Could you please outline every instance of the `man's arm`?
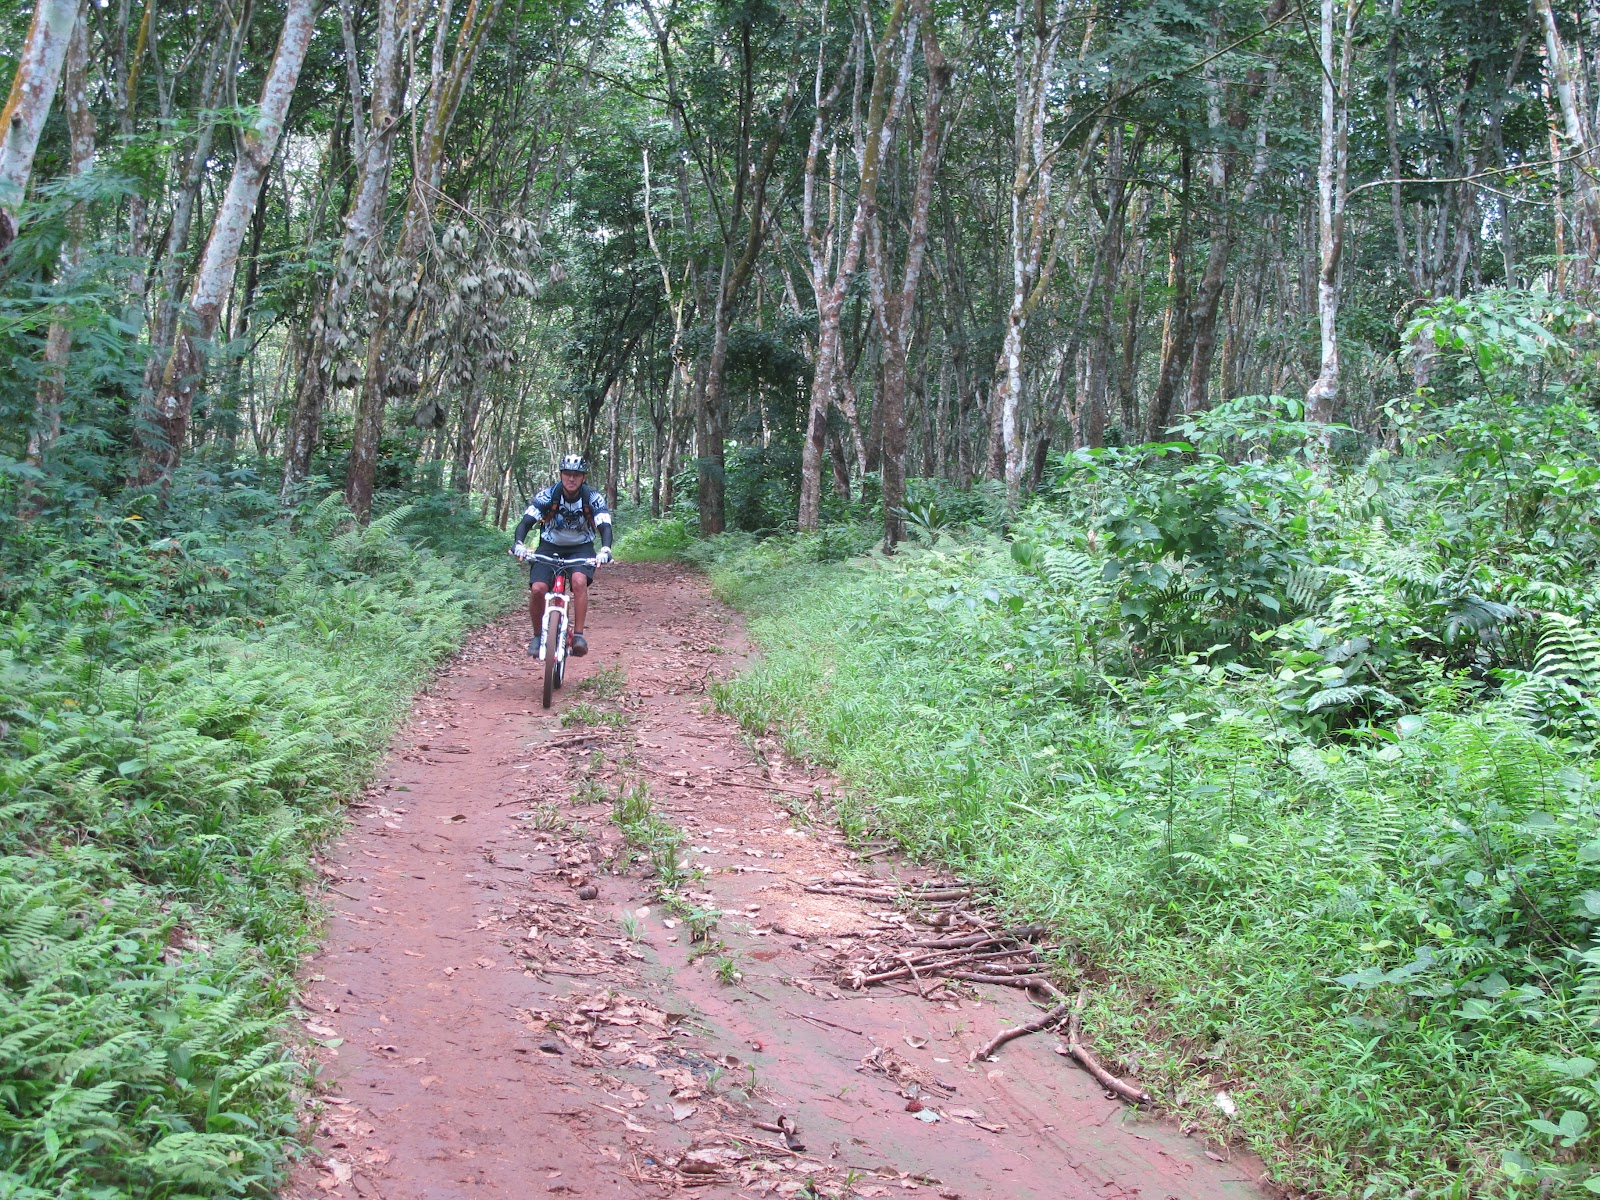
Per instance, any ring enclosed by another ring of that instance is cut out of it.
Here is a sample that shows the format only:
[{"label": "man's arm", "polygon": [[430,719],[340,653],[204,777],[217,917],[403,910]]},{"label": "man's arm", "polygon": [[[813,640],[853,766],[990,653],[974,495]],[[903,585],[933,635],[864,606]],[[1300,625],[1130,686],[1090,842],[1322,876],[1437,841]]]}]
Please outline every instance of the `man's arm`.
[{"label": "man's arm", "polygon": [[554,488],[547,485],[534,496],[516,530],[514,539],[517,544],[524,544],[527,535],[536,525],[541,526],[548,521],[555,506]]},{"label": "man's arm", "polygon": [[607,553],[603,556],[603,561],[609,561],[609,553],[612,543],[613,533],[612,520],[603,493],[591,492],[592,519],[596,532],[600,538],[603,548]]}]

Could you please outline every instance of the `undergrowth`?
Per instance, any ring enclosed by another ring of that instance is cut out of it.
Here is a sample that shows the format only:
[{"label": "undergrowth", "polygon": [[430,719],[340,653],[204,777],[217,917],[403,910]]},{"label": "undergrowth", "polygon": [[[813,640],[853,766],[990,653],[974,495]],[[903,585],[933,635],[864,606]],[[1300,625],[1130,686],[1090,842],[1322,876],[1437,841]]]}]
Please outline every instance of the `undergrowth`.
[{"label": "undergrowth", "polygon": [[307,854],[340,820],[340,804],[377,759],[414,686],[469,628],[515,598],[499,539],[446,500],[426,498],[357,530],[336,497],[301,510],[291,524],[276,517],[275,497],[246,486],[196,487],[170,510],[190,515],[188,527],[173,526],[142,498],[82,521],[14,526],[0,591],[0,1195],[8,1199],[264,1195],[278,1184],[296,1127],[294,1059],[280,1036],[300,954],[310,946],[318,921]]},{"label": "undergrowth", "polygon": [[[790,752],[834,767],[854,788],[841,816],[854,833],[891,833],[912,851],[987,883],[1017,916],[1050,922],[1095,998],[1084,1019],[1101,1049],[1193,1124],[1261,1153],[1278,1183],[1316,1195],[1365,1197],[1578,1196],[1600,1190],[1600,939],[1600,791],[1593,753],[1600,724],[1600,554],[1555,477],[1575,469],[1532,452],[1519,464],[1488,454],[1475,469],[1470,427],[1334,472],[1300,454],[1312,434],[1282,410],[1252,425],[1248,406],[1230,405],[1188,428],[1189,444],[1074,457],[1063,464],[1054,492],[1011,527],[1011,540],[928,538],[898,555],[820,566],[814,539],[711,539],[691,549],[724,597],[749,611],[763,659],[716,695],[750,732],[782,731]],[[1587,430],[1560,453],[1595,456],[1594,417],[1572,411],[1517,416],[1528,429]]]},{"label": "undergrowth", "polygon": [[[1573,1111],[1600,1120],[1600,1092],[1591,1087],[1600,984],[1587,929],[1600,906],[1600,828],[1588,763],[1552,745],[1503,705],[1467,713],[1444,701],[1391,736],[1329,745],[1283,723],[1272,676],[1185,663],[1118,687],[1086,687],[1049,627],[1060,599],[1044,581],[1017,576],[1002,551],[982,546],[816,577],[809,565],[775,572],[786,583],[753,608],[762,661],[719,693],[719,702],[751,730],[783,729],[791,752],[834,766],[858,789],[845,820],[857,831],[890,831],[915,853],[949,863],[996,888],[1008,908],[1053,924],[1094,987],[1089,1021],[1104,1049],[1190,1118],[1265,1155],[1279,1181],[1326,1195],[1441,1196],[1504,1188],[1517,1171],[1576,1183],[1594,1172],[1564,1164],[1594,1159],[1529,1125]],[[995,581],[1021,608],[983,598]],[[1233,1118],[1212,1103],[1221,1089],[1237,1102]]]}]

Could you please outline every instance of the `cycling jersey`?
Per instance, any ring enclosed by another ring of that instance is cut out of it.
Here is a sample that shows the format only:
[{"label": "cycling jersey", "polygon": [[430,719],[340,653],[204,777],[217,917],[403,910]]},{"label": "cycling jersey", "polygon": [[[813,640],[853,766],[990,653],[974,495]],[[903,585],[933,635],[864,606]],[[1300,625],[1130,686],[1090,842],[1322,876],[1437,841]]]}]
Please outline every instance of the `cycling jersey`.
[{"label": "cycling jersey", "polygon": [[603,495],[582,484],[575,496],[568,498],[558,481],[544,487],[535,495],[516,531],[515,540],[524,543],[527,533],[536,525],[542,525],[541,541],[557,547],[573,547],[592,542],[596,533],[600,534],[603,545],[609,546],[611,541],[611,517]]}]

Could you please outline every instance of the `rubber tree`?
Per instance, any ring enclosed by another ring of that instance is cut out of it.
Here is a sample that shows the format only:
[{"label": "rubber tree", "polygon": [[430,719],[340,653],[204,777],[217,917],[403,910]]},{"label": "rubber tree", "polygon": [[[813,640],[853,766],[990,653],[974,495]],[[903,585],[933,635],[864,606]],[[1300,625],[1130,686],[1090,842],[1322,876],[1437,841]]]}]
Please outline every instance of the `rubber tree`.
[{"label": "rubber tree", "polygon": [[[1546,73],[1560,119],[1560,133],[1565,157],[1571,160],[1578,219],[1575,223],[1576,245],[1574,282],[1578,291],[1586,293],[1594,289],[1596,282],[1596,262],[1600,257],[1600,167],[1600,120],[1595,116],[1593,92],[1600,82],[1593,74],[1596,46],[1589,45],[1588,73],[1581,68],[1586,57],[1580,44],[1576,54],[1567,47],[1550,0],[1533,0],[1544,41]],[[1591,5],[1591,26],[1598,23]],[[1552,144],[1559,144],[1553,133]]]},{"label": "rubber tree", "polygon": [[897,85],[890,104],[888,83],[906,12],[905,0],[894,0],[876,42],[870,95],[864,126],[857,131],[857,185],[849,225],[840,229],[845,203],[837,148],[829,156],[825,224],[818,225],[818,183],[830,115],[862,53],[860,29],[867,19],[864,11],[846,63],[842,64],[826,94],[822,91],[825,37],[819,43],[814,83],[815,115],[805,163],[802,218],[807,250],[807,273],[815,297],[818,325],[811,391],[804,431],[797,527],[813,533],[819,525],[823,458],[826,447],[828,413],[837,390],[841,353],[841,317],[846,294],[859,266],[869,214],[876,215],[878,182],[904,105],[906,87]]},{"label": "rubber tree", "polygon": [[26,192],[39,140],[57,92],[72,35],[86,4],[81,0],[38,0],[5,106],[0,111],[0,250],[13,241],[18,229],[18,209]]},{"label": "rubber tree", "polygon": [[191,418],[193,399],[205,367],[205,347],[217,330],[223,305],[231,289],[240,249],[280,140],[288,110],[316,24],[318,0],[289,0],[281,33],[254,118],[238,135],[235,162],[227,189],[219,205],[187,302],[181,329],[167,359],[146,427],[137,434],[140,458],[136,480],[143,485],[168,476],[181,458]]},{"label": "rubber tree", "polygon": [[[883,425],[882,490],[885,548],[892,550],[904,537],[903,507],[905,502],[908,358],[917,295],[926,254],[931,206],[943,139],[943,100],[953,72],[942,51],[927,0],[916,0],[917,21],[906,32],[909,45],[919,32],[927,78],[922,111],[922,136],[909,210],[905,217],[905,249],[897,271],[878,211],[870,212],[866,230],[869,288],[881,349],[881,389],[879,400]],[[896,87],[902,87],[910,73],[907,59]]]},{"label": "rubber tree", "polygon": [[[51,442],[60,434],[68,362],[73,334],[68,312],[60,310],[50,324],[45,347],[43,369],[36,393],[35,417],[28,440],[27,461],[36,468],[42,467]],[[90,104],[88,84],[89,59],[86,10],[75,25],[66,56],[64,106],[68,124],[71,174],[78,181],[86,177],[94,164],[96,123]],[[63,257],[63,272],[70,277],[82,264],[85,206],[81,203],[75,206],[67,221],[67,240]]]},{"label": "rubber tree", "polygon": [[1020,502],[1024,458],[1022,412],[1024,382],[1024,336],[1029,317],[1046,292],[1053,258],[1045,258],[1052,221],[1051,203],[1055,156],[1046,149],[1045,134],[1049,93],[1066,24],[1069,0],[1055,0],[1053,10],[1045,8],[1046,0],[1017,0],[1013,21],[1014,114],[1012,180],[1009,195],[1009,293],[993,403],[990,460],[990,475],[1005,479],[1008,506],[1014,510]]},{"label": "rubber tree", "polygon": [[470,84],[475,67],[502,7],[502,0],[470,0],[456,33],[454,48],[448,53],[451,1],[439,0],[429,69],[426,116],[415,136],[413,169],[402,227],[381,280],[375,280],[373,318],[366,351],[344,492],[347,503],[362,521],[369,518],[385,408],[391,388],[395,349],[416,316],[422,270],[420,258],[432,226],[432,216],[444,169],[446,139]]},{"label": "rubber tree", "polygon": [[[1277,92],[1277,71],[1275,63],[1252,71],[1245,83],[1228,90],[1213,62],[1202,72],[1210,146],[1204,163],[1211,211],[1206,263],[1188,311],[1190,360],[1184,407],[1187,413],[1205,409],[1216,346],[1219,311],[1241,214],[1249,212],[1263,181],[1269,163],[1268,120]],[[1247,100],[1258,105],[1249,171],[1242,188],[1236,194],[1233,187],[1238,174],[1230,146],[1244,131],[1248,122]],[[1286,0],[1272,0],[1265,17],[1270,25],[1281,19]],[[1224,101],[1225,90],[1233,93],[1230,101]]]},{"label": "rubber tree", "polygon": [[297,484],[308,474],[319,431],[328,385],[353,382],[355,374],[346,349],[355,339],[345,327],[348,306],[358,281],[365,275],[382,223],[400,121],[399,96],[402,53],[413,15],[410,0],[391,0],[377,6],[377,43],[373,62],[369,116],[364,128],[360,119],[362,92],[355,55],[352,6],[347,2],[341,7],[351,82],[353,133],[359,165],[358,181],[348,207],[342,240],[333,273],[311,320],[297,381],[295,406],[288,430],[280,498],[287,504]]},{"label": "rubber tree", "polygon": [[[709,348],[696,374],[697,499],[701,534],[722,533],[726,526],[723,409],[730,335],[744,292],[753,278],[769,234],[768,192],[799,95],[799,64],[786,64],[771,81],[763,68],[779,59],[768,46],[757,45],[759,35],[784,28],[785,18],[743,4],[720,14],[713,58],[731,78],[734,104],[728,111],[723,87],[716,87],[702,119],[691,103],[671,48],[670,24],[648,3],[643,4],[656,40],[669,107],[698,171],[715,222],[714,266],[699,271],[711,324]],[[771,19],[773,30],[760,23]]]},{"label": "rubber tree", "polygon": [[1321,367],[1306,394],[1307,419],[1326,425],[1332,422],[1341,384],[1338,332],[1348,173],[1349,106],[1352,79],[1355,27],[1364,0],[1320,0],[1319,50],[1318,61],[1321,78],[1320,130],[1317,179],[1318,247],[1317,304]]}]

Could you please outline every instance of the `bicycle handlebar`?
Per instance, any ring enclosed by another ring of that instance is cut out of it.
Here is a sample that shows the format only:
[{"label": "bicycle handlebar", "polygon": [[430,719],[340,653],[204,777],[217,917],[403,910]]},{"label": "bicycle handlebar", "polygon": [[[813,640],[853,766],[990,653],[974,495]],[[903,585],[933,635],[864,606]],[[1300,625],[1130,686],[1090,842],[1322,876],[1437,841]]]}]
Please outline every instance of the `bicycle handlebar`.
[{"label": "bicycle handlebar", "polygon": [[529,552],[522,556],[523,561],[530,562],[534,561],[557,565],[576,565],[599,566],[598,557],[584,558],[563,558]]}]

